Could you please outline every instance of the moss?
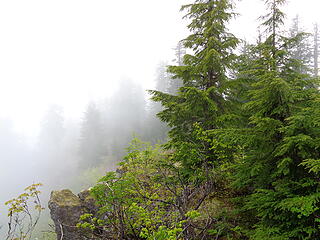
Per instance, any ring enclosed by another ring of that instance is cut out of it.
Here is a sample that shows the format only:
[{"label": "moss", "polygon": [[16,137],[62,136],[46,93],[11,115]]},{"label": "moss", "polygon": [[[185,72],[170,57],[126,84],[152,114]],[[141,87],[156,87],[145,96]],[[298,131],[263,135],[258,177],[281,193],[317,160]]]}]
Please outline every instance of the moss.
[{"label": "moss", "polygon": [[84,202],[94,200],[94,198],[95,197],[91,196],[90,191],[90,189],[86,189],[86,190],[81,191],[78,195],[82,202],[83,200]]},{"label": "moss", "polygon": [[51,202],[55,203],[60,206],[80,206],[81,204],[80,199],[75,195],[68,189],[63,189],[65,190],[57,191],[53,191],[51,194]]}]

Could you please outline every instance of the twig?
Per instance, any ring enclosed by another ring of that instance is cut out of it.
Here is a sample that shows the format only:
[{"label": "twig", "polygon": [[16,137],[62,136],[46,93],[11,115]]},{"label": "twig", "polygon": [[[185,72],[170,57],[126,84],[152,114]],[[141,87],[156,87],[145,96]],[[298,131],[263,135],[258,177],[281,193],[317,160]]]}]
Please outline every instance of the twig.
[{"label": "twig", "polygon": [[63,240],[64,234],[62,224],[60,224],[60,228],[61,234],[60,240]]}]

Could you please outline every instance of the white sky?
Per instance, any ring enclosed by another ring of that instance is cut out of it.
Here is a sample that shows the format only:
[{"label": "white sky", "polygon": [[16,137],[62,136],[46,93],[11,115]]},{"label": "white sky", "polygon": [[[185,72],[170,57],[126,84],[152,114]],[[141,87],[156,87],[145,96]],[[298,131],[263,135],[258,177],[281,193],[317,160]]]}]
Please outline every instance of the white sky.
[{"label": "white sky", "polygon": [[[47,105],[53,103],[63,105],[66,116],[75,116],[83,111],[83,107],[89,99],[94,99],[106,96],[112,91],[112,86],[121,76],[127,76],[150,87],[154,78],[155,67],[162,60],[170,60],[174,57],[172,49],[180,39],[186,36],[185,22],[181,21],[180,4],[191,1],[183,0],[70,0],[0,0],[0,115],[9,115],[15,120],[18,129],[28,134],[32,134],[36,128]],[[251,40],[256,32],[256,26],[254,22],[264,10],[261,0],[242,0],[238,5],[238,11],[243,15],[232,23],[231,29],[241,37]],[[318,20],[317,12],[320,8],[320,0],[291,0],[286,9],[289,19],[299,12],[307,27]]]},{"label": "white sky", "polygon": [[[249,41],[255,39],[257,32],[257,28],[260,22],[256,21],[259,17],[265,13],[264,0],[234,0],[237,4],[236,12],[240,13],[240,15],[237,19],[232,22],[231,30],[236,33],[240,37]],[[286,14],[287,20],[287,24],[291,25],[292,19],[298,14],[303,26],[305,26],[306,30],[312,32],[313,25],[317,22],[320,24],[320,17],[319,13],[320,9],[320,0],[288,0],[286,5],[282,9]]]}]

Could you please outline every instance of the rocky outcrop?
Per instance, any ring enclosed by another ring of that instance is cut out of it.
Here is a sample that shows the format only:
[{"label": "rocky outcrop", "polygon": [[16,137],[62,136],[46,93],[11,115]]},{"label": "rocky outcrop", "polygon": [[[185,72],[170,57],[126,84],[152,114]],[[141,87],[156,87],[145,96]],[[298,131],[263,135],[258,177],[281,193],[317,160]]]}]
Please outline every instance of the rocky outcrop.
[{"label": "rocky outcrop", "polygon": [[82,240],[86,239],[81,232],[76,226],[79,221],[80,216],[85,213],[91,213],[96,212],[97,208],[94,200],[90,195],[88,190],[83,191],[77,196],[67,189],[63,190],[57,191],[52,192],[48,205],[50,210],[51,217],[53,221],[55,226],[55,230],[57,234],[57,239],[70,240]]}]

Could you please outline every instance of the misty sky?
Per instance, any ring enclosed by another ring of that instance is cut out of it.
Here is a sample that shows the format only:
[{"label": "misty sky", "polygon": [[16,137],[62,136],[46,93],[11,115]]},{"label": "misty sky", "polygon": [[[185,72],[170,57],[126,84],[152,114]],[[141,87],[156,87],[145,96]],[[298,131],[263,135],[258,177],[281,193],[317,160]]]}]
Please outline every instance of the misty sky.
[{"label": "misty sky", "polygon": [[[59,104],[63,106],[67,117],[79,115],[89,99],[97,100],[111,93],[117,81],[122,77],[129,77],[144,84],[146,88],[152,87],[156,65],[163,60],[171,61],[174,57],[172,49],[186,34],[185,22],[181,20],[182,15],[179,11],[180,5],[189,1],[183,0],[124,0],[120,1],[102,0],[57,0],[53,1],[43,0],[11,0],[0,2],[0,117],[7,116],[13,118],[19,131],[33,135],[48,104]],[[232,23],[231,28],[239,37],[249,40],[254,39],[257,23],[254,22],[263,11],[262,0],[241,0],[236,11],[243,15]],[[314,21],[320,22],[317,15],[320,5],[320,0],[291,0],[286,7],[289,19],[299,13],[306,26],[311,26]]]}]

